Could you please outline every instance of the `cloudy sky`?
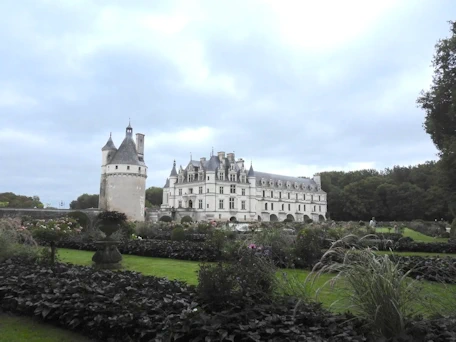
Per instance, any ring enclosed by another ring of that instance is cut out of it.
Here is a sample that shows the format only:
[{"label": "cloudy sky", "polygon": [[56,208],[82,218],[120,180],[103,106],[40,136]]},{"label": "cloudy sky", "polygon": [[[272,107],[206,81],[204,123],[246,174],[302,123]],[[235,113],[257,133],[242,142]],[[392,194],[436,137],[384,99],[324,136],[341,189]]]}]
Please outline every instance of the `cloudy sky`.
[{"label": "cloudy sky", "polygon": [[57,206],[60,200],[67,204],[83,193],[98,193],[102,148],[112,130],[115,145],[120,146],[130,117],[134,131],[146,134],[145,160],[149,168],[148,186],[163,186],[174,160],[184,165],[193,157],[209,156],[213,146],[215,151],[235,152],[258,170],[296,176],[310,176],[320,171],[378,168],[415,164],[436,158],[436,150],[421,126],[425,115],[414,103],[421,89],[429,88],[432,76],[431,61],[436,41],[449,35],[448,20],[455,20],[456,2],[452,0],[318,0],[181,0],[5,0],[0,2],[0,191],[39,196],[43,202]]}]

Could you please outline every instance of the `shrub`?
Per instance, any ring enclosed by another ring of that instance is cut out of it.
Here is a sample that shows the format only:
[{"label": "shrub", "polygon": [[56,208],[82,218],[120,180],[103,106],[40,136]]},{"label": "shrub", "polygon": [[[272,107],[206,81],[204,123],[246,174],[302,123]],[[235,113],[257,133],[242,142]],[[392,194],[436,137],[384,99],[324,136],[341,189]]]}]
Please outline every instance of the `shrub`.
[{"label": "shrub", "polygon": [[168,223],[173,221],[171,217],[166,215],[161,217],[160,217],[159,221],[164,222],[168,222]]},{"label": "shrub", "polygon": [[122,224],[127,221],[127,217],[126,214],[120,212],[114,211],[103,211],[97,215],[97,219],[99,220],[101,224]]},{"label": "shrub", "polygon": [[289,223],[293,222],[293,220],[289,218],[287,218],[282,221],[285,223]]},{"label": "shrub", "polygon": [[[419,303],[424,303],[424,298],[421,294],[421,288],[417,282],[408,277],[411,271],[404,272],[399,263],[386,255],[378,257],[372,249],[353,250],[344,250],[336,244],[328,250],[313,270],[317,276],[329,272],[338,272],[337,276],[330,281],[333,282],[343,279],[347,291],[342,295],[348,302],[352,311],[357,315],[368,322],[371,330],[377,335],[389,339],[399,336],[404,332],[408,321],[415,314]],[[325,259],[334,258],[341,261],[327,264]]]},{"label": "shrub", "polygon": [[176,241],[184,241],[186,238],[186,234],[183,228],[181,227],[177,227],[173,229],[171,233],[171,240]]},{"label": "shrub", "polygon": [[450,238],[455,239],[456,239],[456,217],[452,222],[450,232]]},{"label": "shrub", "polygon": [[21,225],[21,221],[18,219],[5,218],[0,220],[0,261],[14,257],[19,257],[29,259],[33,259],[37,257],[37,249],[35,248],[37,245],[30,232],[26,227]]},{"label": "shrub", "polygon": [[193,221],[193,219],[189,216],[188,215],[183,217],[182,216],[181,222],[182,224],[187,223],[192,223]]},{"label": "shrub", "polygon": [[322,232],[317,229],[313,228],[305,228],[300,231],[297,237],[295,247],[295,256],[297,259],[296,264],[299,266],[312,266],[319,260],[323,253],[322,254],[323,243]]},{"label": "shrub", "polygon": [[67,216],[72,219],[76,220],[83,229],[87,229],[88,228],[90,224],[90,220],[88,216],[84,213],[80,211],[73,211],[75,212],[70,212]]},{"label": "shrub", "polygon": [[275,277],[276,269],[271,261],[267,258],[256,255],[254,251],[247,249],[242,249],[238,255],[239,259],[231,263],[226,264],[220,263],[216,265],[201,265],[198,275],[198,281],[197,292],[203,303],[214,309],[219,309],[233,304],[243,306],[272,301],[276,279]]}]

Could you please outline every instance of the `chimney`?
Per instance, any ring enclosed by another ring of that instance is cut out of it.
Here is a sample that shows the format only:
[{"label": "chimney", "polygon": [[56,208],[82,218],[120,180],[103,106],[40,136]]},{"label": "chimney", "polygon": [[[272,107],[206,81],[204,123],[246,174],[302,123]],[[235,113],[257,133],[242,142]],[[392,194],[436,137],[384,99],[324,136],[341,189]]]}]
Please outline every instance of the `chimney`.
[{"label": "chimney", "polygon": [[233,153],[228,153],[227,156],[228,160],[232,163],[235,162],[235,154]]},{"label": "chimney", "polygon": [[206,161],[206,158],[205,157],[201,157],[200,160],[200,161],[203,165]]},{"label": "chimney", "polygon": [[218,157],[221,162],[224,158],[225,160],[225,152],[218,152]]},{"label": "chimney", "polygon": [[142,161],[144,161],[144,139],[145,135],[140,133],[137,133],[136,136],[136,146],[139,160]]}]

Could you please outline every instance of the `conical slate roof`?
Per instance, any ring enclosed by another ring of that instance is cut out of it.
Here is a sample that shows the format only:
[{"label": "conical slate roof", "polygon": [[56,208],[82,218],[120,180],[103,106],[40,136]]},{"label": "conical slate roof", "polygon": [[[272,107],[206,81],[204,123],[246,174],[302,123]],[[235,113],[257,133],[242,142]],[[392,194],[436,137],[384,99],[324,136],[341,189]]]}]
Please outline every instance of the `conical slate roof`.
[{"label": "conical slate roof", "polygon": [[144,166],[145,164],[144,162],[139,160],[136,148],[136,145],[131,136],[126,136],[119,148],[111,160],[109,164],[128,164],[133,165]]},{"label": "conical slate roof", "polygon": [[107,142],[103,148],[102,147],[102,151],[113,150],[117,150],[117,149],[114,144],[112,139],[111,134]]},{"label": "conical slate roof", "polygon": [[255,175],[255,173],[253,169],[253,166],[251,165],[247,176],[250,177],[254,177]]},{"label": "conical slate roof", "polygon": [[175,176],[176,178],[178,175],[176,169],[176,163],[174,159],[173,167],[171,171],[170,176],[171,177]]}]

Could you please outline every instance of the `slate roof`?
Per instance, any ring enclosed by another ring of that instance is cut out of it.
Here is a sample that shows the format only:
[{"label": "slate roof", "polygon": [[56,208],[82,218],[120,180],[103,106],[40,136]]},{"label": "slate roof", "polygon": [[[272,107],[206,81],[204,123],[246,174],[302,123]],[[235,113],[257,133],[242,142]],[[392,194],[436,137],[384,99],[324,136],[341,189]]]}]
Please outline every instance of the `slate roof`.
[{"label": "slate roof", "polygon": [[216,171],[220,164],[219,158],[217,156],[213,155],[206,163],[205,167],[206,171]]},{"label": "slate roof", "polygon": [[110,136],[107,142],[103,148],[102,147],[102,151],[113,150],[117,150],[117,149],[114,144],[111,136]]},{"label": "slate roof", "polygon": [[127,135],[118,149],[111,160],[109,164],[128,164],[132,165],[145,166],[144,162],[139,160],[137,152],[135,143],[131,137]]},{"label": "slate roof", "polygon": [[[266,180],[272,179],[275,180],[282,180],[280,181],[285,182],[289,181],[293,183],[296,182],[299,184],[312,185],[316,185],[315,181],[311,179],[307,178],[302,178],[287,176],[272,174],[271,173],[259,172],[258,171],[254,173],[254,176],[258,179],[264,178]],[[250,170],[249,173],[250,175]]]},{"label": "slate roof", "polygon": [[176,163],[174,160],[172,171],[171,169],[170,177],[175,176],[177,177],[178,175],[176,169]]},{"label": "slate roof", "polygon": [[169,177],[168,179],[167,177],[166,182],[164,186],[164,188],[168,188],[170,183],[169,181]]}]

